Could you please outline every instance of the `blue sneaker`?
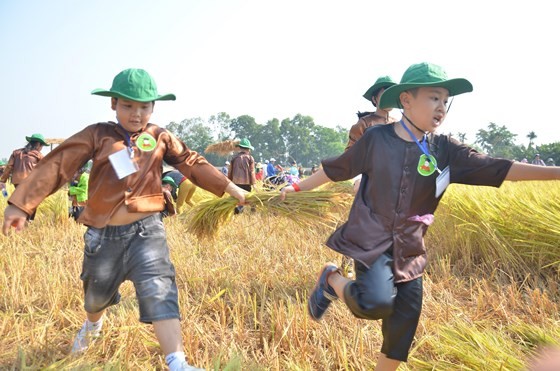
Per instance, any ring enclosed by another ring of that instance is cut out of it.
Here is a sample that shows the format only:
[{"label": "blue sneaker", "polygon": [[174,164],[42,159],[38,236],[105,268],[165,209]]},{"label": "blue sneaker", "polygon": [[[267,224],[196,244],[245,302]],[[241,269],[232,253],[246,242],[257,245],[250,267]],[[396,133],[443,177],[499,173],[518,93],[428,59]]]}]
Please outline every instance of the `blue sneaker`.
[{"label": "blue sneaker", "polygon": [[335,291],[327,282],[327,277],[338,270],[337,266],[331,263],[327,263],[324,267],[314,288],[308,300],[308,311],[313,320],[319,321],[327,310],[332,301],[336,300],[338,297]]}]

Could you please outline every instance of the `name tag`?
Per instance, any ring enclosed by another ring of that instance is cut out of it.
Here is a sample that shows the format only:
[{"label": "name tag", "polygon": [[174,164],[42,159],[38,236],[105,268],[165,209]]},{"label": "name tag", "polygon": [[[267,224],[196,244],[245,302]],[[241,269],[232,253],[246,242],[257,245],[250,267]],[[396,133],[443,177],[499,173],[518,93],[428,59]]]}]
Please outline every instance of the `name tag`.
[{"label": "name tag", "polygon": [[436,179],[436,188],[435,197],[438,198],[440,197],[442,193],[443,193],[450,183],[450,173],[449,166],[447,166],[438,176]]},{"label": "name tag", "polygon": [[111,164],[116,173],[117,177],[120,179],[126,178],[125,177],[138,171],[138,167],[136,163],[130,158],[129,150],[126,148],[112,154],[108,157]]}]

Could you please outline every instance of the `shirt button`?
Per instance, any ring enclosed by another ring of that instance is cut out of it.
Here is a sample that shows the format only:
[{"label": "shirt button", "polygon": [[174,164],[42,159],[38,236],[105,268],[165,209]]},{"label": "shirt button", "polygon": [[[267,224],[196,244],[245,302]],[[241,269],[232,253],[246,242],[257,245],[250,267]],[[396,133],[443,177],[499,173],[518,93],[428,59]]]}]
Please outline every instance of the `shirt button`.
[{"label": "shirt button", "polygon": [[401,192],[402,194],[406,193],[406,188],[401,188]]},{"label": "shirt button", "polygon": [[401,212],[401,209],[397,209],[396,212],[398,214],[402,213]]}]

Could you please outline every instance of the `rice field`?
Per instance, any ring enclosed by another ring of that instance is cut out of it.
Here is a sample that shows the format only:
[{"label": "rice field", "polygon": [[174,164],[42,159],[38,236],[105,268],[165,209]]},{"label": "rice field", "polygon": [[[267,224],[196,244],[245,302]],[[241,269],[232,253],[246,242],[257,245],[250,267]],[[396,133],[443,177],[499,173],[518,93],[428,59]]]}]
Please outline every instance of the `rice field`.
[{"label": "rice field", "polygon": [[[308,223],[303,225],[296,220],[297,213],[245,212],[225,220],[212,237],[198,238],[195,230],[190,229],[193,213],[165,219],[168,241],[177,273],[182,331],[189,363],[211,370],[372,370],[382,341],[380,322],[355,319],[341,302],[334,303],[322,322],[316,323],[309,319],[306,310],[306,299],[323,264],[328,261],[340,262],[340,257],[322,244],[338,223],[342,222],[348,205],[341,201],[328,224],[317,216],[308,216]],[[500,189],[453,185],[444,197],[426,239],[430,264],[425,276],[423,313],[409,361],[399,370],[523,370],[542,346],[560,346],[560,292],[558,286],[560,270],[560,182],[505,183]],[[150,325],[138,323],[138,310],[133,287],[128,281],[122,287],[122,302],[107,311],[103,334],[85,354],[77,356],[68,355],[74,336],[84,320],[81,283],[80,278],[84,227],[66,218],[66,196],[62,190],[40,205],[36,220],[23,232],[0,238],[0,370],[7,370],[153,370],[167,369]],[[199,189],[194,197],[198,204],[209,199],[209,195]],[[344,192],[344,185],[332,185],[321,192]],[[7,201],[1,199],[0,206],[3,211]]]}]

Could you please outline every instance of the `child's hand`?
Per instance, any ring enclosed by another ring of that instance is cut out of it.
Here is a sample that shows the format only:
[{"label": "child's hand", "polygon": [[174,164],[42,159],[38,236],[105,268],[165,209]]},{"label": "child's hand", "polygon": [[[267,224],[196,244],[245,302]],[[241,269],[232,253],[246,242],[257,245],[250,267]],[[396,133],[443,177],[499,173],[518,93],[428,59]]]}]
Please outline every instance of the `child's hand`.
[{"label": "child's hand", "polygon": [[226,187],[225,191],[233,197],[237,198],[239,202],[239,205],[244,205],[245,203],[245,196],[248,192],[240,188],[233,183],[231,181],[227,187]]},{"label": "child's hand", "polygon": [[287,193],[289,193],[296,192],[296,191],[293,186],[287,186],[283,188],[282,189],[280,195],[280,200],[285,200]]},{"label": "child's hand", "polygon": [[26,220],[28,215],[24,212],[18,208],[12,205],[8,205],[5,210],[4,215],[4,221],[2,229],[3,234],[6,235],[8,234],[10,227],[15,227],[16,231],[20,231],[24,228]]}]

